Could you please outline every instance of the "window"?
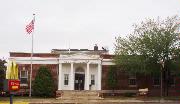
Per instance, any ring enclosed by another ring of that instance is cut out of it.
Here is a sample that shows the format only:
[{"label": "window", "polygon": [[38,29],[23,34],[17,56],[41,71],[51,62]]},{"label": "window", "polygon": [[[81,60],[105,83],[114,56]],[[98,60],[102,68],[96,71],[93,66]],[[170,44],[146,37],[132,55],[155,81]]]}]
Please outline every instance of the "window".
[{"label": "window", "polygon": [[160,86],[160,76],[158,75],[153,75],[153,85],[156,86]]},{"label": "window", "polygon": [[129,86],[132,87],[136,87],[136,74],[129,74],[129,79],[128,77],[129,82]]},{"label": "window", "polygon": [[171,86],[175,86],[175,73],[173,72],[170,73],[169,84]]},{"label": "window", "polygon": [[69,78],[69,74],[64,74],[64,85],[68,85]]},{"label": "window", "polygon": [[27,84],[28,82],[28,71],[26,70],[21,70],[20,73],[20,78],[21,84]]},{"label": "window", "polygon": [[175,86],[175,78],[171,76],[169,80],[169,85],[171,86]]},{"label": "window", "polygon": [[91,75],[91,85],[95,85],[95,75]]}]

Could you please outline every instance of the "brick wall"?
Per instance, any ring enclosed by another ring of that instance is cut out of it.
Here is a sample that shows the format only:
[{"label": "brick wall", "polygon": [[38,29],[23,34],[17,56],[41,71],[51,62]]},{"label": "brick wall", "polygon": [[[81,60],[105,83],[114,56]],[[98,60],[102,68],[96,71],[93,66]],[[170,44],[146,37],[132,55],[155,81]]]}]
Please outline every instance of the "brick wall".
[{"label": "brick wall", "polygon": [[[126,72],[122,71],[121,71],[117,69],[118,79],[118,84],[116,88],[114,89],[117,90],[137,90],[141,88],[148,88],[149,90],[149,96],[160,96],[161,90],[161,86],[154,86],[153,84],[153,80],[151,75],[146,75],[138,74],[136,78],[137,84],[137,86],[135,87],[130,87],[128,83],[128,74]],[[108,78],[107,75],[108,77],[109,66],[105,65],[103,65],[102,68],[102,90],[111,90],[113,89],[109,88],[107,82]],[[176,77],[175,82],[175,86],[170,86],[169,89],[169,96],[180,96],[180,78]]]},{"label": "brick wall", "polygon": [[[58,64],[45,64],[42,66],[46,66],[50,71],[52,75],[55,85],[55,89],[57,90],[58,86]],[[18,65],[19,71],[19,75],[20,73],[20,71],[24,69],[27,70],[28,70],[28,87],[23,87],[25,86],[21,87],[21,90],[23,90],[27,91],[26,94],[29,90],[29,86],[30,78],[30,72],[31,68],[30,64],[20,64]],[[38,64],[33,64],[32,77],[32,82],[34,80],[39,68],[41,68],[39,67],[43,65]],[[23,93],[25,93],[24,91]]]}]

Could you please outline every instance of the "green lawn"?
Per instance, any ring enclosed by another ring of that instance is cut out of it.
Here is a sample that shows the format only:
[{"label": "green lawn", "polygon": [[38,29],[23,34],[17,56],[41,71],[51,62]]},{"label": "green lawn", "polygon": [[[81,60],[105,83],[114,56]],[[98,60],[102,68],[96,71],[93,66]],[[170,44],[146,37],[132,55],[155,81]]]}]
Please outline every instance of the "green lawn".
[{"label": "green lawn", "polygon": [[[14,101],[13,104],[29,104],[29,102],[21,101]],[[0,104],[10,104],[10,102],[8,101],[0,101]]]},{"label": "green lawn", "polygon": [[[152,97],[140,96],[132,97],[118,96],[107,96],[104,98],[109,99],[113,99],[118,100],[116,99],[124,100],[131,99],[129,100],[133,99],[136,100],[134,99],[139,100],[159,100],[162,98],[160,97]],[[164,100],[171,100],[176,101],[180,101],[180,96],[175,96],[177,97],[173,96],[174,97],[170,96],[168,97],[163,97]]]},{"label": "green lawn", "polygon": [[[29,98],[27,97],[20,97],[14,96],[13,99],[13,104],[29,104]],[[0,97],[0,104],[10,104],[9,97]]]},{"label": "green lawn", "polygon": [[[42,98],[34,97],[30,98],[28,97],[14,96],[13,99],[13,104],[29,104],[29,102],[60,102],[54,98]],[[162,98],[158,97],[131,97],[115,96],[108,96],[103,100],[148,100],[146,101],[151,100],[159,100]],[[0,97],[0,104],[9,104],[9,97]],[[180,101],[180,96],[176,96],[178,97],[164,97],[165,100],[167,100]]]}]

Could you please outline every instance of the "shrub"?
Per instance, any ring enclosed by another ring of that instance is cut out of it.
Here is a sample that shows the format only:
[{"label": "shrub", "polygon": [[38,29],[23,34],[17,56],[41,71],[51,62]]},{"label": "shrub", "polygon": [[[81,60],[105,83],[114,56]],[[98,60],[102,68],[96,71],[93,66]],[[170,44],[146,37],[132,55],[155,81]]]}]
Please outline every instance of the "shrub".
[{"label": "shrub", "polygon": [[109,82],[107,82],[109,89],[110,87],[113,91],[117,86],[118,81],[117,78],[117,72],[115,67],[111,66],[109,70],[108,74],[107,78],[108,76],[108,80],[107,81]]},{"label": "shrub", "polygon": [[0,60],[0,94],[3,90],[3,82],[5,78],[5,72],[6,66],[5,65],[6,61],[1,59]]},{"label": "shrub", "polygon": [[33,91],[33,95],[43,97],[48,97],[53,96],[55,88],[54,90],[54,84],[52,76],[50,72],[47,67],[43,66],[41,66],[38,71],[36,75],[35,80],[33,82],[33,87],[32,85]]}]

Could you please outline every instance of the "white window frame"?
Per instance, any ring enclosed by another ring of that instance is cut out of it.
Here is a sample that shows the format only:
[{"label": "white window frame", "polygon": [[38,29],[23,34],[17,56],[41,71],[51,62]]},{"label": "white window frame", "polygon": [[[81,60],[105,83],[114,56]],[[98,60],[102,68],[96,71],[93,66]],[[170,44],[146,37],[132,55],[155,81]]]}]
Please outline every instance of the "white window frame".
[{"label": "white window frame", "polygon": [[[95,85],[96,83],[95,78],[95,74],[91,74],[91,85]],[[92,84],[92,80],[94,80],[94,84]]]},{"label": "white window frame", "polygon": [[157,76],[160,77],[159,78],[159,84],[158,85],[154,83],[155,82],[155,78],[156,76],[153,76],[153,82],[153,86],[160,86],[161,82],[160,76]]},{"label": "white window frame", "polygon": [[[64,74],[64,85],[67,86],[69,85],[69,74]],[[67,85],[65,82],[67,79]]]},{"label": "white window frame", "polygon": [[[23,83],[21,84],[20,82],[20,86],[28,86],[28,70],[25,70],[23,67],[23,70],[20,70],[20,81],[22,77],[23,78],[26,78],[27,79],[27,83]],[[27,76],[22,76],[22,71],[25,71],[26,75]]]},{"label": "white window frame", "polygon": [[[137,81],[136,74],[130,74],[129,72],[128,77],[128,83],[129,87],[137,87]],[[130,83],[130,80],[135,80],[135,85],[131,85]]]},{"label": "white window frame", "polygon": [[170,75],[170,79],[172,76],[173,80],[173,84],[168,83],[170,84],[170,87],[174,87],[176,83],[176,78],[175,74],[176,76],[175,72],[171,72]]}]

